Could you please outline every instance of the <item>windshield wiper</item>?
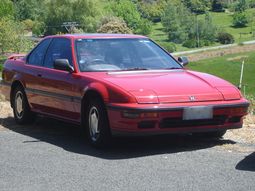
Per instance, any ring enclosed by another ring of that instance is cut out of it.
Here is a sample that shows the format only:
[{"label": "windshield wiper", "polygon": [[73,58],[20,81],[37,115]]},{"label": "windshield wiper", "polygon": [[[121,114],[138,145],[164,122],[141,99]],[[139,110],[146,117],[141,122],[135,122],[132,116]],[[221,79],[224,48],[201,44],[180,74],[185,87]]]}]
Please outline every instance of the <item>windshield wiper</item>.
[{"label": "windshield wiper", "polygon": [[133,68],[129,68],[123,70],[125,71],[130,71],[143,70],[150,70],[148,68],[135,67]]},{"label": "windshield wiper", "polygon": [[179,69],[183,69],[184,68],[176,67],[172,67],[168,68],[164,68],[164,69],[169,70]]}]

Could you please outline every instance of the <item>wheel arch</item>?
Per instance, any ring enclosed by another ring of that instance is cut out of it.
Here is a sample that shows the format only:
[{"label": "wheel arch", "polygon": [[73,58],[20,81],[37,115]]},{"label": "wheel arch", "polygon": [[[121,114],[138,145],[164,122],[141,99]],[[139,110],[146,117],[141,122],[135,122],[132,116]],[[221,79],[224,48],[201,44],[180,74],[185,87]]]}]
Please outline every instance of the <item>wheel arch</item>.
[{"label": "wheel arch", "polygon": [[[86,90],[82,98],[81,103],[81,115],[84,116],[85,111],[88,106],[91,99],[94,98],[92,99],[96,98],[100,100],[105,107],[105,104],[103,96],[98,90],[94,89],[89,89],[87,90]],[[84,126],[84,117],[81,117],[81,121]]]}]

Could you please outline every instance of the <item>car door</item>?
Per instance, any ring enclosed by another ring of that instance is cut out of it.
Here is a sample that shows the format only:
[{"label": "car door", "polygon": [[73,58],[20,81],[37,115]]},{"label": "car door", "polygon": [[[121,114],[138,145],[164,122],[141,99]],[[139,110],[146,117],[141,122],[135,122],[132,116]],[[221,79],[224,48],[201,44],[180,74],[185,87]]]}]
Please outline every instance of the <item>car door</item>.
[{"label": "car door", "polygon": [[40,73],[41,81],[41,92],[43,95],[42,104],[43,102],[43,111],[50,114],[71,120],[78,121],[79,119],[79,114],[74,108],[74,103],[80,102],[81,100],[79,92],[73,91],[75,90],[74,85],[76,80],[75,75],[69,72],[60,70],[54,69],[54,61],[57,59],[67,59],[73,67],[73,61],[71,43],[71,39],[65,38],[54,38],[51,43],[48,49],[45,57],[43,66],[44,70]]},{"label": "car door", "polygon": [[44,69],[43,64],[45,56],[45,55],[50,44],[52,39],[51,38],[47,38],[40,42],[31,52],[28,56],[26,62],[25,66],[24,64],[25,69],[21,75],[23,76],[23,84],[25,87],[26,94],[29,102],[31,106],[34,111],[41,112],[43,108],[43,95],[38,93],[42,87],[42,81],[41,74]]}]

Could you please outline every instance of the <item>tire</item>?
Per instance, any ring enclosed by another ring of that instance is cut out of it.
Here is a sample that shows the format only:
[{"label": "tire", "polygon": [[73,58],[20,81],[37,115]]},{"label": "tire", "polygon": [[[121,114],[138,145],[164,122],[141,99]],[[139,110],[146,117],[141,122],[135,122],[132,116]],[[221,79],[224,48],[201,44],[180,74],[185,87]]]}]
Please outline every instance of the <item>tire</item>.
[{"label": "tire", "polygon": [[104,104],[100,99],[96,98],[91,98],[86,108],[85,113],[85,119],[86,133],[90,143],[94,146],[100,148],[109,146],[109,145],[111,141],[111,133],[109,125],[108,116]]},{"label": "tire", "polygon": [[19,86],[17,86],[14,90],[11,102],[13,103],[13,112],[16,123],[20,124],[21,125],[28,124],[33,122],[35,118],[35,113],[31,112],[26,95],[23,88]]}]

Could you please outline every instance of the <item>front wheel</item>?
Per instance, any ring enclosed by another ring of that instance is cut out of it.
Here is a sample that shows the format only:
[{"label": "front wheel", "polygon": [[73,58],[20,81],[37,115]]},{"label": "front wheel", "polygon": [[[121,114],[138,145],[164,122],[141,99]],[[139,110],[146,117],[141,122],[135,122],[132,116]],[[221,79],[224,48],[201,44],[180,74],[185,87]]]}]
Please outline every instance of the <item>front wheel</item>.
[{"label": "front wheel", "polygon": [[19,87],[16,87],[13,93],[12,100],[13,109],[14,117],[16,122],[21,125],[30,123],[34,120],[35,116],[36,115],[32,112],[31,111],[28,103],[27,98],[24,91],[22,87],[18,86]]},{"label": "front wheel", "polygon": [[111,135],[106,109],[105,109],[104,105],[100,99],[91,99],[89,103],[87,108],[86,109],[86,116],[85,121],[86,119],[86,125],[87,135],[89,140],[91,144],[97,147],[102,147],[106,146],[110,143]]}]

